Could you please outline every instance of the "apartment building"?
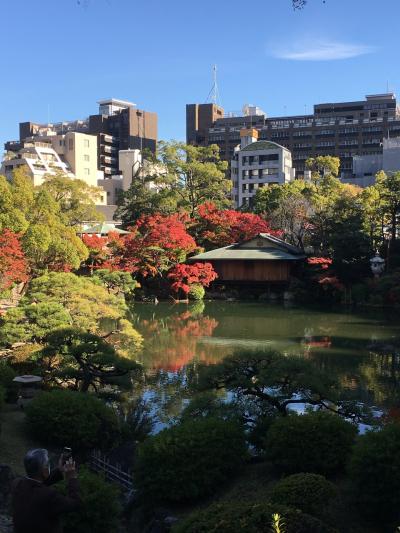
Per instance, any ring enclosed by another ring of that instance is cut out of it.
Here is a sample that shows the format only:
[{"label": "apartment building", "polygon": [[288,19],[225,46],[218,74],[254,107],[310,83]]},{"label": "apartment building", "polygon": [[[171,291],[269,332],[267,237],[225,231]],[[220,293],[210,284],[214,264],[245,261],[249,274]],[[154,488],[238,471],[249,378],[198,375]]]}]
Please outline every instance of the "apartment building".
[{"label": "apartment building", "polygon": [[[19,150],[9,152],[0,169],[0,174],[5,175],[7,179],[11,179],[13,170],[18,167],[26,165],[28,174],[32,179],[35,186],[42,184],[46,175],[54,175],[60,172],[73,179],[79,179],[91,186],[97,187],[99,178],[103,176],[102,172],[97,170],[97,140],[96,136],[73,132],[69,132],[65,134],[58,134],[28,138],[18,143]],[[107,202],[107,196],[105,192],[95,199],[101,206]]]},{"label": "apartment building", "polygon": [[37,186],[43,183],[45,175],[54,175],[59,171],[71,177],[74,177],[67,164],[60,157],[49,142],[30,141],[32,142],[24,142],[18,152],[3,161],[0,170],[0,174],[10,180],[15,169],[21,166],[26,166],[28,173],[32,179],[34,185]]},{"label": "apartment building", "polygon": [[190,104],[186,106],[187,124],[187,143],[204,146],[216,143],[220,148],[222,158],[228,162],[232,159],[235,147],[240,141],[240,132],[242,128],[253,128],[259,131],[259,139],[273,141],[289,149],[292,154],[293,162],[298,178],[304,175],[306,158],[322,155],[338,156],[341,161],[341,174],[344,179],[353,178],[353,157],[357,156],[382,154],[383,138],[400,137],[400,112],[395,94],[389,93],[365,96],[365,100],[346,102],[315,104],[313,114],[309,114],[295,116],[269,117],[261,110],[254,106],[246,106],[241,114],[224,114],[224,110],[218,106],[218,112],[224,116],[215,119],[216,112],[202,107],[212,104]]},{"label": "apartment building", "polygon": [[19,123],[19,141],[10,141],[5,144],[5,150],[14,152],[19,150],[25,140],[33,138],[45,138],[56,135],[64,135],[70,133],[78,133],[97,136],[97,169],[103,171],[105,178],[119,173],[118,154],[120,150],[139,149],[147,149],[155,153],[158,135],[157,127],[157,114],[139,109],[131,102],[111,98],[98,101],[99,109],[98,114],[92,115],[82,120],[65,121],[56,123],[47,123],[41,124],[30,122]]},{"label": "apartment building", "polygon": [[253,197],[259,188],[276,184],[284,184],[295,178],[295,170],[292,166],[292,159],[290,151],[284,147],[274,142],[262,140],[258,140],[259,132],[253,128],[251,129],[242,129],[240,132],[241,143],[235,149],[233,158],[231,162],[232,197],[235,207],[240,207],[244,205],[250,205]]}]

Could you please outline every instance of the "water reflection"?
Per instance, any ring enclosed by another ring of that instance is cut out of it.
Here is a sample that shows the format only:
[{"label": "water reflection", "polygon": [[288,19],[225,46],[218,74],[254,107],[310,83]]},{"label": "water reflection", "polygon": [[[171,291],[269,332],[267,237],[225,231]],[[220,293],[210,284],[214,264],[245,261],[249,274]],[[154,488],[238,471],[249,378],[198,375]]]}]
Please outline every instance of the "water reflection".
[{"label": "water reflection", "polygon": [[350,397],[369,404],[388,407],[397,405],[400,373],[399,356],[395,348],[399,334],[399,320],[379,315],[321,311],[255,303],[223,302],[203,302],[193,305],[170,305],[163,303],[157,306],[149,304],[135,304],[133,323],[146,339],[141,358],[147,373],[146,395],[151,398],[171,416],[178,414],[189,394],[187,387],[188,378],[195,374],[199,363],[213,364],[236,350],[250,348],[261,349],[270,348],[308,358],[319,368],[337,378]]}]

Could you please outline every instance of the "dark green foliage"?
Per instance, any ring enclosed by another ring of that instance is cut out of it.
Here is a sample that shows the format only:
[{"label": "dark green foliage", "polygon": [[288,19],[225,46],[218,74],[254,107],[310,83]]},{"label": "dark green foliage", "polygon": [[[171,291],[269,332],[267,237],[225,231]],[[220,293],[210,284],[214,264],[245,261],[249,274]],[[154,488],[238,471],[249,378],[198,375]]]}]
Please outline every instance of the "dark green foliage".
[{"label": "dark green foliage", "polygon": [[16,372],[9,365],[6,361],[0,361],[0,386],[4,393],[4,400],[9,401],[16,401],[18,394],[18,386],[13,380],[16,375]]},{"label": "dark green foliage", "polygon": [[125,440],[133,442],[137,441],[141,442],[151,434],[155,424],[155,419],[151,412],[151,407],[141,398],[139,399],[133,399],[128,402],[119,403],[118,411],[119,417],[122,422],[121,426],[122,428],[124,441]]},{"label": "dark green foliage", "polygon": [[166,429],[142,443],[139,448],[136,473],[136,480],[137,486],[145,502],[162,501],[192,501],[214,493],[222,484],[239,471],[246,454],[245,441],[243,431],[237,424],[211,418],[205,418],[200,420],[187,421],[179,425]]},{"label": "dark green foliage", "polygon": [[45,444],[60,446],[71,446],[74,452],[96,448],[107,448],[116,443],[119,437],[119,430],[117,417],[114,411],[93,395],[65,390],[55,390],[51,392],[43,392],[34,399],[28,406],[26,410],[28,429],[33,436]]},{"label": "dark green foliage", "polygon": [[355,426],[334,414],[319,411],[302,415],[292,415],[276,419],[271,426],[267,434],[265,442],[266,454],[278,471],[285,473],[313,472],[326,475],[335,474],[343,470],[345,466],[353,445],[357,431]]},{"label": "dark green foliage", "polygon": [[331,376],[316,369],[315,365],[301,357],[292,355],[284,355],[275,351],[258,351],[245,350],[236,353],[223,359],[223,361],[215,365],[204,366],[201,370],[198,386],[202,390],[213,389],[226,389],[236,394],[241,398],[248,398],[256,400],[259,404],[282,415],[286,415],[289,411],[292,404],[302,404],[320,406],[329,404],[328,400],[335,401],[341,414],[347,413],[348,406],[339,402],[337,391],[338,385]]},{"label": "dark green foliage", "polygon": [[6,395],[6,391],[2,385],[0,385],[0,410],[1,410],[4,404]]},{"label": "dark green foliage", "polygon": [[48,369],[52,369],[52,374],[59,379],[63,379],[67,382],[75,381],[76,388],[84,392],[93,387],[96,391],[98,386],[109,382],[113,379],[125,376],[130,372],[141,373],[141,366],[134,361],[120,356],[113,346],[99,336],[80,329],[71,327],[56,330],[48,334],[45,338],[46,345],[40,353]]},{"label": "dark green foliage", "polygon": [[123,294],[125,297],[133,295],[135,287],[137,286],[137,282],[132,278],[132,274],[128,272],[120,271],[111,271],[107,269],[99,269],[95,271],[92,279],[95,281],[98,279],[107,289],[109,293],[111,292],[117,294]]},{"label": "dark green foliage", "polygon": [[212,391],[207,391],[198,394],[192,398],[190,402],[183,410],[180,417],[181,421],[197,419],[204,417],[210,417],[222,419],[232,419],[239,420],[241,415],[238,408],[234,404],[225,402],[222,398],[220,398]]},{"label": "dark green foliage", "polygon": [[350,474],[353,484],[354,496],[359,504],[364,515],[369,518],[389,523],[393,522],[396,526],[400,524],[400,453],[400,426],[397,422],[388,425],[379,431],[371,431],[360,437],[354,449],[350,465]]},{"label": "dark green foliage", "polygon": [[338,495],[338,491],[335,485],[322,476],[317,474],[307,473],[301,473],[289,476],[281,480],[275,485],[270,496],[273,503],[278,504],[285,505],[289,507],[299,509],[303,512],[323,518],[326,509],[330,501]]},{"label": "dark green foliage", "polygon": [[269,503],[253,503],[234,501],[233,502],[219,503],[214,504],[202,511],[195,512],[182,522],[177,524],[173,529],[173,533],[271,533],[272,514],[279,513],[283,520],[285,533],[332,533],[336,531],[323,523],[319,519],[292,509]]},{"label": "dark green foliage", "polygon": [[[85,468],[80,468],[79,475],[80,493],[83,503],[82,507],[78,511],[71,513],[65,515],[64,524],[64,533],[109,533],[118,531],[119,520],[119,516],[121,512],[121,506],[119,500],[119,491],[116,485],[113,485],[107,482],[100,476],[91,472]],[[65,483],[61,483],[60,490],[65,494]]]}]

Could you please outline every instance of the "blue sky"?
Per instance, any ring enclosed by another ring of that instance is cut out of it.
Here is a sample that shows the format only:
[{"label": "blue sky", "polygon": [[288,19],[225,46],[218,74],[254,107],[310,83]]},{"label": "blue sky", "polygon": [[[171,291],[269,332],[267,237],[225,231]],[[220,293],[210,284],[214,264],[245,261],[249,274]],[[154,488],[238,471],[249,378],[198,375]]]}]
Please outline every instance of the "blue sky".
[{"label": "blue sky", "polygon": [[82,118],[97,112],[96,100],[110,96],[134,101],[139,107],[159,113],[159,139],[185,139],[185,103],[205,102],[212,84],[211,67],[217,63],[220,100],[226,111],[239,111],[244,103],[258,104],[270,116],[311,112],[313,103],[362,99],[365,94],[385,92],[387,85],[395,92],[400,86],[399,49],[399,30],[400,0],[309,0],[304,11],[292,11],[290,0],[201,0],[17,0],[0,0],[2,62],[0,122],[0,151],[5,140],[17,139],[19,121],[46,122]]}]

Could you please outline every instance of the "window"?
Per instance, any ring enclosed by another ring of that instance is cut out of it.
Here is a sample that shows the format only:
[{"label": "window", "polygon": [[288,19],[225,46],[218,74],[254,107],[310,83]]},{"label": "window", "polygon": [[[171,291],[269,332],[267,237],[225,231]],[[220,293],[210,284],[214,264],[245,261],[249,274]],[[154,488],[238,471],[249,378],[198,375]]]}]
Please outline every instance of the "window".
[{"label": "window", "polygon": [[90,158],[89,155],[85,154],[84,157],[84,161],[89,162]]},{"label": "window", "polygon": [[84,174],[86,175],[90,175],[90,169],[88,168],[84,168]]},{"label": "window", "polygon": [[69,150],[73,150],[73,139],[69,139]]},{"label": "window", "polygon": [[87,148],[90,146],[89,140],[88,139],[84,139],[84,147]]},{"label": "window", "polygon": [[61,138],[59,141],[59,146],[63,146],[64,142]]}]

